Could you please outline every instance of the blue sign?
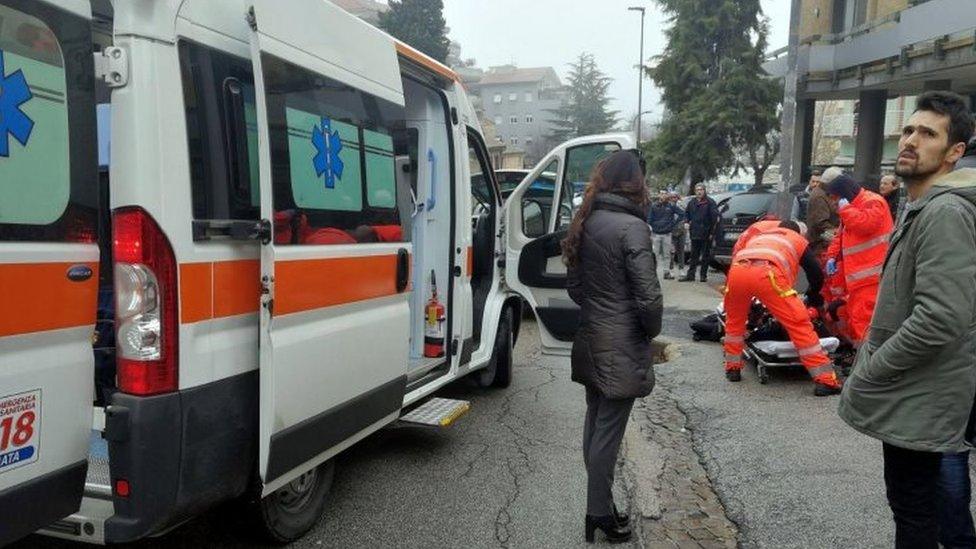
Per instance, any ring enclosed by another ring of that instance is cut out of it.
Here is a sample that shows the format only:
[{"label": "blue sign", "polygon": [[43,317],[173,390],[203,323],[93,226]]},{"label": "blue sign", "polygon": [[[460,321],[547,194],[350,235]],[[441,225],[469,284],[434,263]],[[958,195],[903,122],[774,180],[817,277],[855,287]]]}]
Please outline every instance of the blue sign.
[{"label": "blue sign", "polygon": [[34,456],[35,452],[34,446],[27,446],[10,452],[0,455],[0,470],[1,470],[7,467],[11,467],[20,463],[28,461]]},{"label": "blue sign", "polygon": [[341,139],[337,130],[332,132],[330,119],[322,116],[321,127],[317,126],[313,127],[311,141],[317,152],[313,159],[313,163],[317,177],[324,177],[325,187],[333,190],[337,178],[341,180],[344,166],[339,154],[342,149]]},{"label": "blue sign", "polygon": [[26,146],[35,123],[21,110],[21,106],[33,97],[22,70],[18,70],[8,75],[6,74],[4,58],[4,51],[0,49],[0,157],[9,157],[9,136],[13,136],[22,146]]}]

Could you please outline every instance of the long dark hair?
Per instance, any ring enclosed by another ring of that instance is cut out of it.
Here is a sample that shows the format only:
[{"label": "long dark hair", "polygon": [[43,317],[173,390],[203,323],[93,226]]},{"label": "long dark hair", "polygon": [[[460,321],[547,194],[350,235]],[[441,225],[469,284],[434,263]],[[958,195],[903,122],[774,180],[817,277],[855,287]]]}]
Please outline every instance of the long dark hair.
[{"label": "long dark hair", "polygon": [[595,168],[586,187],[583,201],[570,226],[567,237],[561,242],[564,263],[571,268],[578,265],[580,247],[585,223],[592,212],[596,196],[601,193],[612,193],[628,199],[645,210],[650,201],[648,191],[644,181],[645,175],[642,162],[636,151],[626,150],[616,152],[599,163]]}]

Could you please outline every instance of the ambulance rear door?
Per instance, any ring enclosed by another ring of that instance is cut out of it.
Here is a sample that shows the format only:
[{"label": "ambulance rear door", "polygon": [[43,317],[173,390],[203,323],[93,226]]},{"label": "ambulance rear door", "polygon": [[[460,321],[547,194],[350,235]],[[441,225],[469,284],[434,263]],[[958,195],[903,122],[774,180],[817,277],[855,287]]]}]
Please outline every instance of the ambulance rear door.
[{"label": "ambulance rear door", "polygon": [[504,208],[506,251],[505,279],[508,286],[527,301],[538,318],[543,354],[567,355],[570,351],[579,323],[580,308],[570,299],[567,289],[567,270],[562,260],[560,244],[582,199],[582,193],[596,164],[614,152],[634,147],[634,138],[628,134],[607,134],[576,138],[560,145],[547,154],[523,180],[507,199]]},{"label": "ambulance rear door", "polygon": [[406,387],[410,320],[408,297],[410,245],[404,238],[397,202],[392,126],[403,119],[404,96],[393,39],[330,3],[319,0],[254,0],[249,15],[257,104],[262,218],[274,228],[262,249],[259,465],[266,495],[399,416]]},{"label": "ambulance rear door", "polygon": [[92,345],[98,294],[99,253],[96,236],[97,164],[90,6],[88,0],[0,0],[0,547],[79,510],[84,487],[92,416],[94,359]]}]

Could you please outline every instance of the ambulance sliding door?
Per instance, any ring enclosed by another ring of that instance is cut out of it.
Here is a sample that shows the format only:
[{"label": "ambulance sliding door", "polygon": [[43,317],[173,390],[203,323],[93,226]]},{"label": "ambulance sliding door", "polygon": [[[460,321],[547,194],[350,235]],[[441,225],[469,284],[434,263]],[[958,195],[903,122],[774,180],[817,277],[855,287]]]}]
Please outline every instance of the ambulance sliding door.
[{"label": "ambulance sliding door", "polygon": [[260,471],[267,494],[398,416],[405,392],[409,334],[408,284],[410,248],[397,211],[392,124],[403,117],[403,91],[392,39],[329,3],[318,0],[255,0],[249,15],[257,99],[262,216],[274,231],[262,249],[262,289],[260,375]]},{"label": "ambulance sliding door", "polygon": [[99,251],[96,243],[97,165],[90,6],[87,0],[68,1],[0,0],[0,510],[0,547],[79,510],[87,469],[87,451],[92,419],[94,357],[91,340],[97,315]]}]

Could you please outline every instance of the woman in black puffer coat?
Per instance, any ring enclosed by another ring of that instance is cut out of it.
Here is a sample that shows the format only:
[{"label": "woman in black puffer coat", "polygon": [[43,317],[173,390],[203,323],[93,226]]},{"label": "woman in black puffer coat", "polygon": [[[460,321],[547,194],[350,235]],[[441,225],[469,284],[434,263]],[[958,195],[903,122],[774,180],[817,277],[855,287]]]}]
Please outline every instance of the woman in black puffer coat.
[{"label": "woman in black puffer coat", "polygon": [[627,517],[619,513],[613,503],[611,490],[618,451],[634,400],[649,394],[654,384],[651,341],[661,330],[663,304],[646,216],[649,198],[644,182],[644,170],[636,151],[619,151],[600,163],[595,170],[581,206],[562,245],[564,260],[568,267],[570,297],[581,307],[581,322],[572,350],[572,380],[585,385],[587,409],[584,431],[583,449],[588,478],[587,492],[586,539],[592,542],[595,529],[600,528],[610,541],[627,541],[631,536]]}]

